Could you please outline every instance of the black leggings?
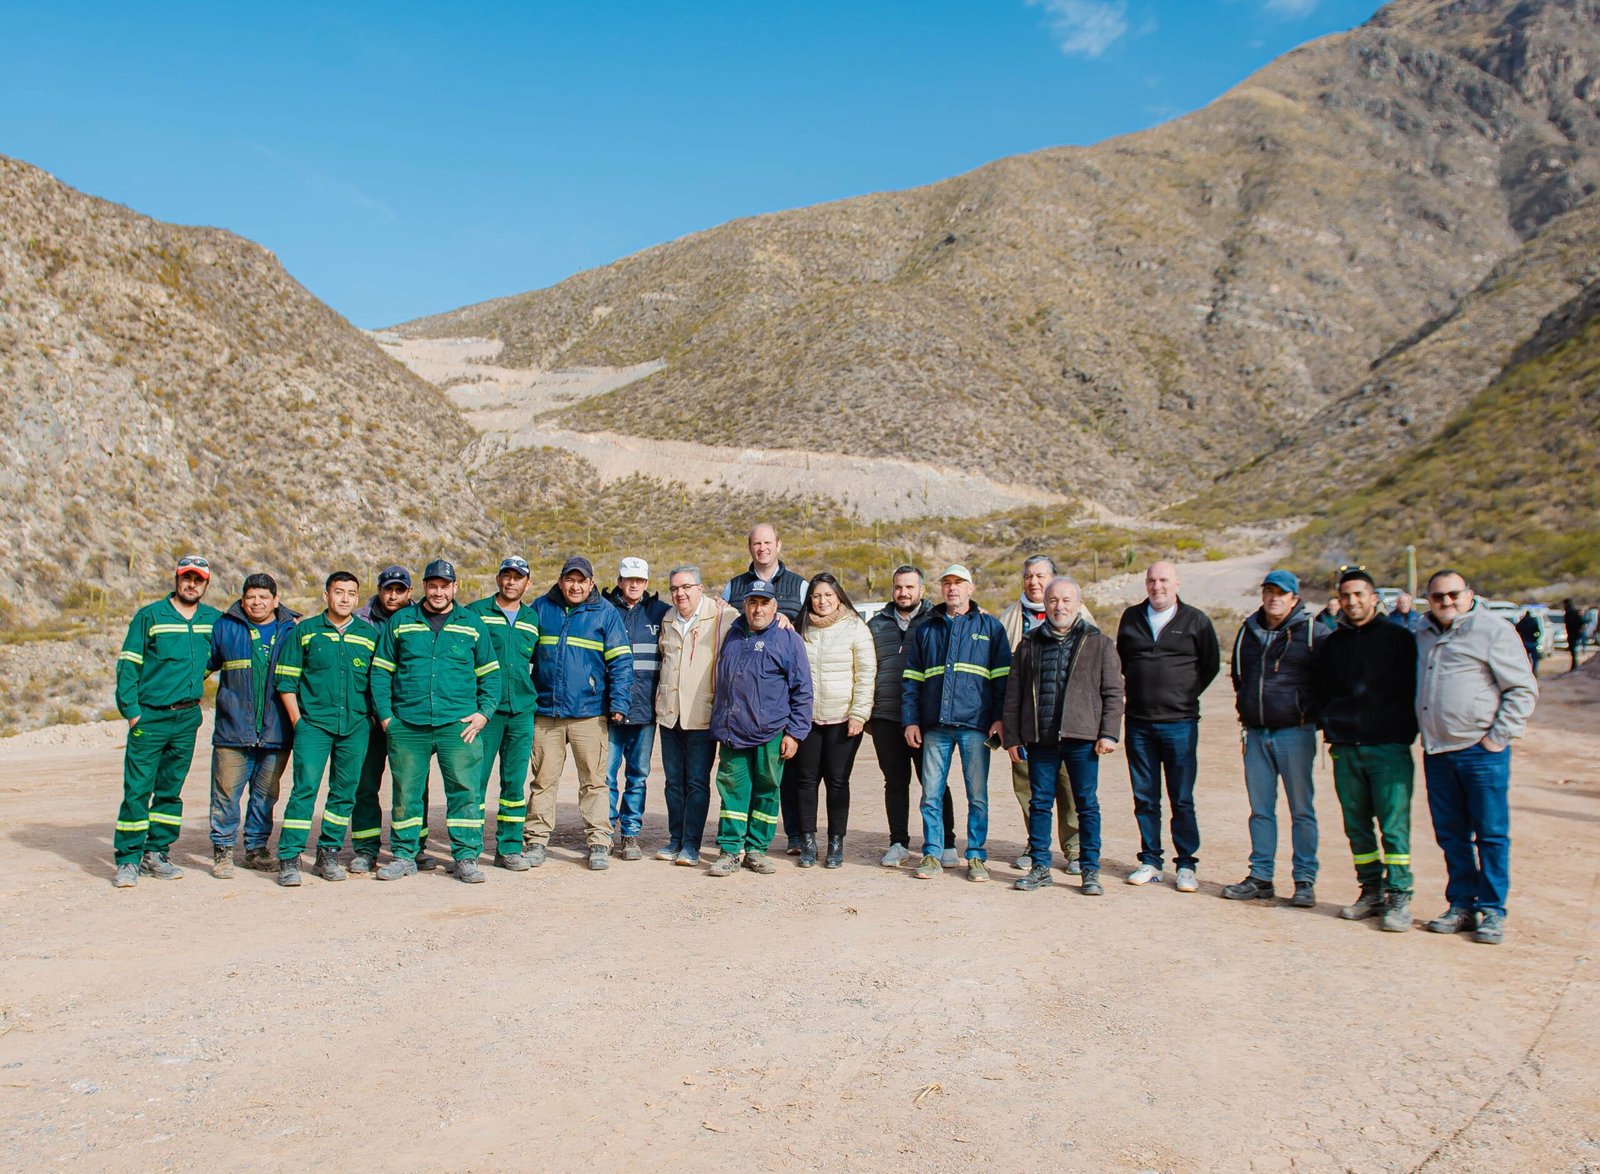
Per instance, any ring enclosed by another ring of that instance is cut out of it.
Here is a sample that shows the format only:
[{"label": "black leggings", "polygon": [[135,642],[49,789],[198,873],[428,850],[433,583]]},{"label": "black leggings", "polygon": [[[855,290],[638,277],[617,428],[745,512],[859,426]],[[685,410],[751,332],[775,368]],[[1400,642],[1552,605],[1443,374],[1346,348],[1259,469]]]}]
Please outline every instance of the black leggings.
[{"label": "black leggings", "polygon": [[801,743],[795,758],[792,784],[801,834],[815,834],[817,830],[818,798],[819,781],[826,784],[828,825],[829,835],[846,835],[849,809],[849,779],[862,736],[849,737],[847,723],[815,725]]}]

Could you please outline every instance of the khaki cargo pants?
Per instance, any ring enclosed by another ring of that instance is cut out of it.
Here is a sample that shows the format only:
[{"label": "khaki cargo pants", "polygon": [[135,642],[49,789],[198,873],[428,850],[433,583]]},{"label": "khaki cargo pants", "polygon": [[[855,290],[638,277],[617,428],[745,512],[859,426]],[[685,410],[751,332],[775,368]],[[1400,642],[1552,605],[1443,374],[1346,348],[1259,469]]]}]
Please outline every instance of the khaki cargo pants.
[{"label": "khaki cargo pants", "polygon": [[559,718],[536,715],[531,763],[533,774],[529,787],[524,846],[547,845],[554,826],[559,782],[570,746],[577,768],[579,783],[579,808],[584,824],[587,847],[610,847],[609,792],[605,776],[609,747],[609,722],[605,716],[586,718]]}]

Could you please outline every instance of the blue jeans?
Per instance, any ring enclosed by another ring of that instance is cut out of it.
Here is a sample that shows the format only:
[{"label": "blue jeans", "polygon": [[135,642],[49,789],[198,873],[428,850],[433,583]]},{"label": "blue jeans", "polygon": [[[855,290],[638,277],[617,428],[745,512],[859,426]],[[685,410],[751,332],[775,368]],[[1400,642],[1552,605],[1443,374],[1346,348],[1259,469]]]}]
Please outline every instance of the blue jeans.
[{"label": "blue jeans", "polygon": [[1251,809],[1249,825],[1251,843],[1250,876],[1269,881],[1273,879],[1277,844],[1277,807],[1278,779],[1282,779],[1292,821],[1293,881],[1315,882],[1317,871],[1318,830],[1314,808],[1313,768],[1317,750],[1317,734],[1314,725],[1279,729],[1247,729],[1244,760],[1245,781]]},{"label": "blue jeans", "polygon": [[922,783],[923,791],[921,811],[924,828],[923,854],[940,857],[944,851],[943,835],[944,827],[943,804],[954,753],[959,750],[968,803],[966,858],[985,860],[988,819],[987,780],[991,755],[983,731],[968,728],[932,727],[923,731]]},{"label": "blue jeans", "polygon": [[244,842],[246,849],[265,848],[272,835],[274,808],[280,792],[280,782],[290,754],[286,749],[248,749],[214,746],[211,765],[210,840],[215,847],[233,847],[238,837],[241,797],[248,787],[249,799],[245,817]]},{"label": "blue jeans", "polygon": [[1053,744],[1031,744],[1026,747],[1030,786],[1028,855],[1032,861],[1050,862],[1052,811],[1056,795],[1057,775],[1063,764],[1067,771],[1077,814],[1079,834],[1079,859],[1083,872],[1098,871],[1101,836],[1097,793],[1099,760],[1091,740],[1069,739]]},{"label": "blue jeans", "polygon": [[[610,724],[610,744],[607,774],[610,820],[614,825],[620,823],[621,835],[637,836],[641,830],[646,798],[646,781],[657,728],[651,723],[642,725]],[[623,787],[619,795],[618,773],[626,763]]]},{"label": "blue jeans", "polygon": [[1125,723],[1125,744],[1136,819],[1141,839],[1139,862],[1160,869],[1163,864],[1161,813],[1163,771],[1167,796],[1171,806],[1170,832],[1174,850],[1174,865],[1178,868],[1196,868],[1200,839],[1194,801],[1194,789],[1197,776],[1198,720],[1153,722],[1130,718]]},{"label": "blue jeans", "polygon": [[1504,913],[1509,890],[1510,821],[1508,801],[1511,755],[1509,746],[1493,754],[1478,744],[1461,750],[1424,755],[1423,762],[1428,802],[1437,842],[1444,854],[1447,871],[1446,897],[1451,906]]},{"label": "blue jeans", "polygon": [[676,726],[659,728],[669,830],[668,849],[687,852],[697,857],[700,851],[709,809],[711,786],[710,782],[715,748],[709,730],[686,730]]}]

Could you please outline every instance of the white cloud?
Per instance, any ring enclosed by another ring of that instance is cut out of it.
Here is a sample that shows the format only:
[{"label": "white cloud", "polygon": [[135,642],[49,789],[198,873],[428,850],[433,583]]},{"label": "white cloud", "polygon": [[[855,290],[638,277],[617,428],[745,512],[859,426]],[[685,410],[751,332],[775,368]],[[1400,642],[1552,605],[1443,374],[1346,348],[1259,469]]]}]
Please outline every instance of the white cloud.
[{"label": "white cloud", "polygon": [[[1049,16],[1051,29],[1064,54],[1096,58],[1129,32],[1125,0],[1026,0],[1030,6],[1042,7]],[[1282,0],[1268,0],[1276,4]]]},{"label": "white cloud", "polygon": [[1276,15],[1288,17],[1303,17],[1309,15],[1317,7],[1319,0],[1265,0],[1265,9]]}]

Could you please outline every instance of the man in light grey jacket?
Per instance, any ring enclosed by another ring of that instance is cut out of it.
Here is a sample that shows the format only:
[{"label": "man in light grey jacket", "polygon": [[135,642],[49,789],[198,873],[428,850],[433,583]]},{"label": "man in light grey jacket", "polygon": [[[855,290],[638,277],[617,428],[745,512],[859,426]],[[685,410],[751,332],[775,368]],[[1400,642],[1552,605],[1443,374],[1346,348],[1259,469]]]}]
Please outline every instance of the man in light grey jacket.
[{"label": "man in light grey jacket", "polygon": [[1521,736],[1538,698],[1537,683],[1512,623],[1476,604],[1473,592],[1459,572],[1441,569],[1428,582],[1429,616],[1418,629],[1417,718],[1423,746],[1426,788],[1436,839],[1446,858],[1448,910],[1427,927],[1437,933],[1473,932],[1478,943],[1498,944],[1502,941],[1509,881],[1509,786],[1512,740]]}]

